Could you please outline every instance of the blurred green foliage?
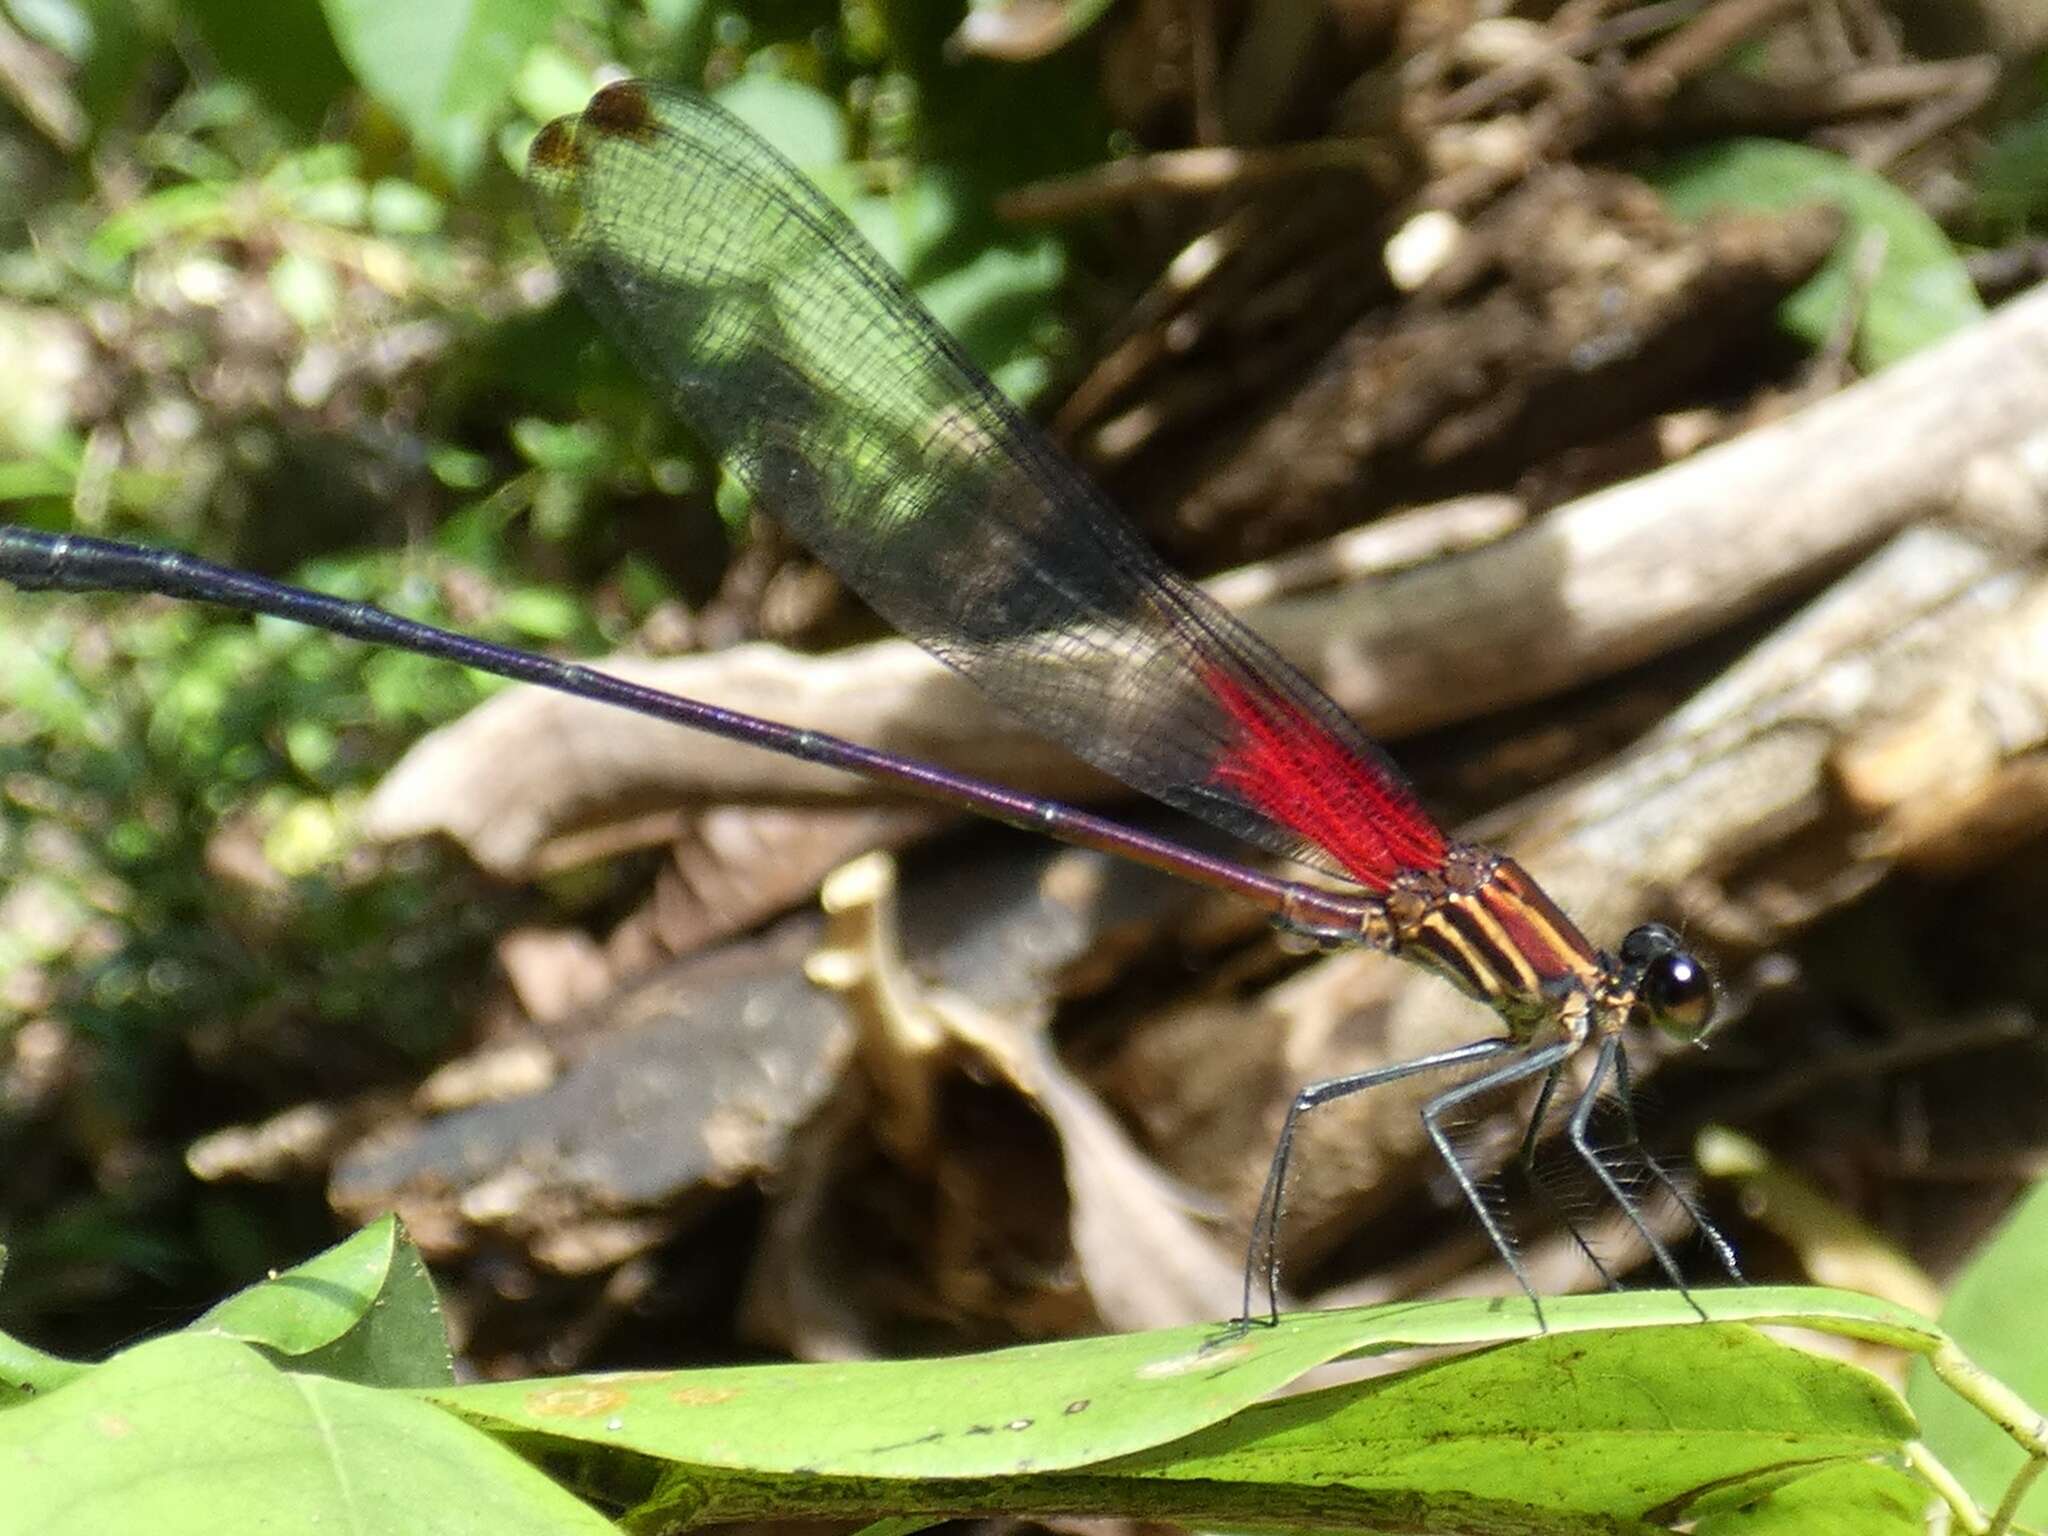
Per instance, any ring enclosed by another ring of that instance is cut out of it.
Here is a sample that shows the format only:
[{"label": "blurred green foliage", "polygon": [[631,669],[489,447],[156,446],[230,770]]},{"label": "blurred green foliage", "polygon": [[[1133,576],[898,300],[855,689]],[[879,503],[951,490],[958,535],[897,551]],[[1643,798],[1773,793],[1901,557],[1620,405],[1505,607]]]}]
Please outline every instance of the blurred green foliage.
[{"label": "blurred green foliage", "polygon": [[2038,99],[2048,95],[2048,59],[2036,64],[2030,94],[2035,100],[2031,109],[1998,127],[1991,135],[1974,178],[1975,211],[1987,238],[2001,240],[2039,236],[2048,223],[2048,104]]},{"label": "blurred green foliage", "polygon": [[[617,73],[646,74],[712,88],[818,174],[1006,386],[1026,395],[1041,382],[1063,257],[1052,236],[997,225],[993,191],[1099,158],[1105,133],[1082,65],[941,64],[962,7],[810,0],[722,6],[695,0],[323,0],[11,0],[6,13],[41,66],[0,127],[0,496],[9,519],[153,539],[504,640],[588,653],[624,643],[664,603],[711,594],[728,537],[716,475],[555,287],[527,215],[518,169],[533,131]],[[194,1186],[179,1161],[192,1135],[354,1089],[411,1080],[467,1030],[494,934],[542,896],[496,890],[432,851],[366,848],[353,830],[362,797],[405,744],[477,703],[488,685],[451,668],[165,603],[111,603],[0,595],[0,1026],[14,1062],[0,1115],[0,1238],[12,1253],[0,1320],[88,1344],[134,1323],[89,1320],[107,1297],[173,1306],[216,1292],[309,1240],[253,1198]]]},{"label": "blurred green foliage", "polygon": [[[2048,1289],[2048,1184],[2035,1183],[1953,1282],[1941,1322],[1965,1352],[2027,1401],[2037,1404],[2048,1398],[2048,1332],[2041,1328],[2041,1298]],[[1995,1508],[2024,1463],[2025,1456],[1980,1415],[1957,1411],[1955,1400],[1944,1393],[1925,1362],[1915,1362],[1907,1398],[1920,1419],[1924,1441],[1988,1508]],[[2036,1481],[2015,1514],[2036,1529],[2048,1518],[2048,1483]]]},{"label": "blurred green foliage", "polygon": [[[1787,329],[1812,346],[1824,346],[1846,317],[1855,322],[1855,355],[1860,366],[1874,373],[1976,321],[1984,310],[1962,258],[1945,231],[1912,198],[1878,174],[1840,156],[1799,143],[1737,137],[1665,161],[1651,177],[1678,214],[1695,219],[1728,208],[1770,212],[1810,204],[1832,205],[1842,211],[1846,230],[1822,268],[1781,306],[1780,319]],[[1870,266],[1867,278],[1857,271],[1862,262]]]}]

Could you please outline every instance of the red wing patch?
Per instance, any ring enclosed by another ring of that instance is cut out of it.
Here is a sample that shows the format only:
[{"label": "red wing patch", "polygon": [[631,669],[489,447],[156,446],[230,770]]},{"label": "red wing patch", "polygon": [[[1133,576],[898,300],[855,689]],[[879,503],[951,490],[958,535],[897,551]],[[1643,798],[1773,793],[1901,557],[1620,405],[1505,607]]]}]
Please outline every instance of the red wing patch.
[{"label": "red wing patch", "polygon": [[1257,694],[1225,669],[1211,666],[1203,679],[1241,732],[1239,742],[1213,767],[1211,780],[1329,854],[1351,876],[1370,889],[1383,892],[1402,870],[1436,868],[1448,854],[1448,839],[1417,804],[1411,792],[1377,763],[1362,757],[1292,701],[1271,693]]}]

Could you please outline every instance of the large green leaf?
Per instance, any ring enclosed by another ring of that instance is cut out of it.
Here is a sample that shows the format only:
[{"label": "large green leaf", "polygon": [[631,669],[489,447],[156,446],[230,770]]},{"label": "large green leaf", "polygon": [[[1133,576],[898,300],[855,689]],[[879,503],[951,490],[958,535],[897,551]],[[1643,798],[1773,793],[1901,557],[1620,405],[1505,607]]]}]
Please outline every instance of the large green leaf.
[{"label": "large green leaf", "polygon": [[[451,1386],[431,1286],[396,1221],[386,1218],[305,1264],[236,1295],[178,1335],[137,1346],[94,1368],[50,1359],[0,1339],[0,1372],[19,1392],[0,1419],[0,1488],[0,1533],[124,1528],[221,1533],[346,1521],[351,1529],[446,1531],[605,1528],[574,1493],[624,1511],[629,1530],[751,1520],[882,1520],[871,1536],[906,1536],[916,1522],[944,1516],[1098,1514],[1216,1528],[1636,1536],[1683,1527],[1720,1536],[1911,1531],[1938,1489],[1973,1529],[1982,1516],[1924,1447],[1912,1412],[1885,1384],[1857,1367],[1767,1338],[1756,1323],[1835,1333],[1928,1356],[1942,1384],[2046,1459],[2038,1417],[1931,1324],[1891,1304],[1841,1292],[1767,1288],[1553,1298],[1540,1320],[1521,1299],[1429,1303],[1287,1317],[1271,1327],[1204,1326],[933,1359],[616,1374]],[[1373,1376],[1275,1398],[1315,1368],[1345,1359],[1381,1361]]]},{"label": "large green leaf", "polygon": [[1065,267],[1063,249],[1049,233],[997,228],[984,201],[956,177],[925,167],[889,194],[853,193],[838,198],[863,235],[909,280],[922,302],[1012,398],[1027,404],[1044,389],[1049,376],[1044,345]]},{"label": "large green leaf", "polygon": [[[870,1476],[987,1476],[1078,1467],[1151,1449],[1202,1430],[1281,1389],[1313,1367],[1347,1356],[1505,1342],[1541,1336],[1525,1303],[1486,1299],[1288,1316],[1278,1326],[1236,1333],[1211,1325],[1029,1346],[976,1356],[619,1374],[431,1389],[428,1395],[478,1422],[748,1471]],[[1911,1348],[1922,1346],[1932,1326],[1895,1306],[1849,1293],[1760,1287],[1698,1293],[1710,1317],[1718,1321],[1778,1323],[1849,1332]],[[1661,1291],[1547,1299],[1545,1318],[1558,1336],[1697,1324],[1684,1299]]]},{"label": "large green leaf", "polygon": [[420,151],[459,185],[478,168],[490,132],[509,105],[513,83],[529,49],[546,37],[560,6],[555,0],[321,0],[337,47],[362,85],[404,124]]},{"label": "large green leaf", "polygon": [[840,107],[832,97],[800,81],[758,69],[747,73],[715,93],[715,99],[797,166],[819,175],[844,163],[849,149],[849,135]]},{"label": "large green leaf", "polygon": [[[1772,1341],[1746,1324],[1788,1324],[1929,1354],[1945,1383],[2029,1438],[2025,1406],[1974,1368],[1935,1326],[1885,1302],[1827,1291],[1747,1289],[1700,1293],[1705,1325],[1685,1298],[1653,1292],[1547,1301],[1547,1334],[1520,1300],[1433,1303],[1291,1317],[1270,1328],[1196,1327],[939,1359],[640,1373],[392,1391],[305,1373],[351,1347],[365,1377],[417,1369],[416,1336],[404,1348],[376,1333],[380,1308],[411,1314],[404,1338],[437,1321],[413,1286],[416,1257],[390,1220],[223,1304],[184,1333],[133,1348],[103,1366],[44,1372],[43,1391],[0,1414],[0,1532],[125,1528],[223,1533],[348,1521],[348,1528],[442,1532],[606,1529],[532,1461],[645,1531],[699,1521],[885,1518],[887,1536],[939,1515],[1093,1513],[1216,1527],[1641,1536],[1685,1526],[1717,1536],[1911,1531],[1929,1497],[1895,1469],[1917,1454],[1915,1418],[1886,1386],[1858,1368]],[[1323,1363],[1465,1346],[1464,1351],[1369,1379],[1273,1399]]]},{"label": "large green leaf", "polygon": [[[2042,1183],[2025,1197],[1953,1284],[1941,1323],[1958,1345],[2020,1395],[2037,1404],[2048,1399],[2048,1183]],[[1925,1361],[1916,1362],[1908,1387],[1908,1400],[1922,1419],[1925,1442],[1981,1503],[1996,1506],[2026,1459],[2024,1452],[1989,1419],[1948,1393]],[[2021,1517],[2037,1525],[2048,1522],[2048,1477],[2036,1482],[2020,1507]]]},{"label": "large green leaf", "polygon": [[[1899,1398],[1866,1372],[1774,1343],[1745,1327],[1702,1326],[1680,1297],[1642,1293],[1548,1301],[1548,1336],[1518,1302],[1457,1302],[1294,1317],[1244,1334],[1212,1327],[1076,1341],[952,1359],[624,1374],[436,1389],[428,1396],[566,1471],[583,1491],[636,1508],[635,1525],[691,1520],[1090,1510],[1208,1525],[1284,1520],[1304,1528],[1373,1528],[1398,1519],[1409,1529],[1646,1530],[1682,1517],[1692,1501],[1733,1485],[1754,1485],[1756,1508],[1791,1494],[1805,1475],[1904,1451],[1915,1425]],[[1712,1316],[1751,1321],[1791,1321],[1924,1348],[1929,1325],[1883,1303],[1828,1292],[1737,1290],[1702,1297]],[[1504,1340],[1520,1341],[1375,1381],[1264,1403],[1310,1368],[1344,1356]]]},{"label": "large green leaf", "polygon": [[612,1526],[508,1450],[418,1399],[321,1377],[287,1374],[246,1345],[218,1337],[181,1333],[137,1346],[71,1384],[0,1415],[0,1532],[68,1536],[147,1531],[152,1536],[217,1536],[240,1531],[406,1533],[411,1536],[599,1536]]},{"label": "large green leaf", "polygon": [[1774,210],[1814,203],[1832,204],[1844,213],[1848,228],[1822,269],[1788,300],[1780,313],[1785,326],[1812,344],[1833,334],[1848,303],[1857,298],[1854,268],[1865,237],[1881,238],[1885,250],[1874,281],[1862,296],[1855,352],[1865,371],[1875,371],[1979,319],[1984,310],[1962,260],[1938,225],[1906,194],[1880,176],[1838,156],[1800,144],[1773,140],[1733,139],[1673,159],[1652,170],[1650,178],[1679,215],[1695,218],[1726,209]]}]

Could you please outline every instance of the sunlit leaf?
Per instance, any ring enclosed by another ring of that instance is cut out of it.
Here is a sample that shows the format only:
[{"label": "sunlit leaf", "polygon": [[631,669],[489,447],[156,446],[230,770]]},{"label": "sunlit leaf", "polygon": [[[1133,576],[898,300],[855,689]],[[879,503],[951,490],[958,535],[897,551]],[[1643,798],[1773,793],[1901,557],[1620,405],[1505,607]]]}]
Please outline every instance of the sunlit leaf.
[{"label": "sunlit leaf", "polygon": [[62,1359],[0,1332],[0,1407],[6,1407],[54,1390],[93,1368],[87,1363]]},{"label": "sunlit leaf", "polygon": [[[1855,1367],[1779,1345],[1744,1327],[1701,1326],[1682,1298],[1640,1293],[1551,1301],[1547,1336],[1518,1302],[1454,1302],[1299,1316],[1244,1334],[1212,1326],[1044,1345],[949,1359],[618,1374],[434,1390],[432,1399],[537,1451],[553,1445],[589,1490],[639,1505],[636,1518],[734,1519],[796,1514],[854,1519],[926,1510],[962,1513],[1076,1507],[1212,1526],[1297,1514],[1302,1525],[1374,1527],[1402,1511],[1408,1530],[1464,1530],[1513,1516],[1526,1531],[1566,1530],[1590,1515],[1634,1519],[1681,1510],[1735,1484],[1765,1495],[1818,1471],[1900,1453],[1916,1428],[1904,1405],[1886,1385]],[[1892,1307],[1838,1293],[1740,1290],[1701,1294],[1709,1313],[1764,1321],[1802,1310],[1810,1325],[1851,1327],[1860,1336],[1924,1339],[1928,1325]],[[1265,1402],[1314,1366],[1348,1355],[1486,1342],[1502,1343],[1382,1379]]]},{"label": "sunlit leaf", "polygon": [[[1945,1329],[1977,1363],[2034,1404],[2048,1402],[2048,1327],[2043,1327],[2043,1298],[2048,1296],[2048,1183],[2040,1183],[2016,1207],[1953,1284],[1941,1321]],[[1983,1416],[1950,1394],[1922,1361],[1914,1363],[1907,1398],[1922,1419],[1925,1442],[1981,1503],[1995,1507],[2026,1459],[2018,1447]],[[2021,1518],[2037,1525],[2048,1523],[2048,1478],[2036,1483],[2021,1506]]]},{"label": "sunlit leaf", "polygon": [[445,0],[438,4],[413,0],[321,0],[339,50],[361,83],[403,123],[422,152],[459,184],[468,180],[479,166],[491,130],[509,109],[512,84],[527,52],[547,34],[559,7],[558,0]]},{"label": "sunlit leaf", "polygon": [[835,101],[811,87],[779,75],[759,70],[750,72],[716,94],[715,99],[800,168],[813,173],[826,172],[844,161],[848,148],[846,125]]},{"label": "sunlit leaf", "polygon": [[379,233],[392,236],[423,235],[437,230],[442,224],[445,210],[441,201],[416,184],[395,177],[385,177],[378,180],[370,187],[367,212],[370,225]]},{"label": "sunlit leaf", "polygon": [[530,417],[519,419],[512,424],[510,435],[515,446],[535,466],[558,473],[579,476],[595,475],[605,466],[609,448],[607,436],[600,426],[585,422],[555,422]]},{"label": "sunlit leaf", "polygon": [[269,274],[271,289],[280,306],[302,330],[315,330],[325,326],[333,319],[339,295],[339,286],[333,269],[324,262],[300,253],[287,251],[272,267]]},{"label": "sunlit leaf", "polygon": [[426,1386],[453,1379],[445,1329],[425,1264],[394,1218],[386,1216],[312,1259],[228,1298],[191,1325],[189,1332],[229,1338],[261,1347],[298,1368],[378,1386]]},{"label": "sunlit leaf", "polygon": [[217,1536],[226,1531],[406,1532],[414,1536],[600,1536],[614,1527],[508,1450],[419,1400],[322,1376],[285,1374],[249,1346],[219,1337],[182,1333],[143,1344],[47,1394],[0,1414],[0,1485],[6,1486],[6,1528],[49,1536],[100,1536],[119,1531],[148,1531],[153,1536]]},{"label": "sunlit leaf", "polygon": [[1098,22],[1114,0],[977,0],[953,37],[954,44],[964,52],[1014,62],[1037,59],[1065,45]]},{"label": "sunlit leaf", "polygon": [[1696,218],[1723,209],[1775,210],[1822,202],[1840,209],[1847,219],[1846,232],[1822,269],[1785,303],[1780,316],[1786,327],[1813,344],[1833,334],[1847,304],[1857,298],[1854,270],[1865,238],[1882,240],[1884,253],[1874,281],[1862,296],[1855,355],[1862,368],[1874,372],[1980,319],[1984,309],[1961,259],[1939,226],[1905,193],[1881,177],[1837,156],[1804,145],[1772,140],[1738,139],[1720,142],[1657,167],[1650,176],[1677,213]]}]

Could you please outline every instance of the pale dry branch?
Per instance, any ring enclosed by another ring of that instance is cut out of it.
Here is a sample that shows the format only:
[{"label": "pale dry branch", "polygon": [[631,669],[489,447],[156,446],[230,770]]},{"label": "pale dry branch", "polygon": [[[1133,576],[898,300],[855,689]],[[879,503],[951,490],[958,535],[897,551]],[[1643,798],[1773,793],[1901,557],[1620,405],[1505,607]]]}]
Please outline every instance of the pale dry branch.
[{"label": "pale dry branch", "polygon": [[2048,287],[2028,293],[1969,329],[1866,381],[1666,469],[1561,506],[1502,543],[1378,582],[1270,605],[1249,616],[1263,632],[1378,733],[1394,736],[1539,698],[1615,672],[1734,624],[1836,570],[1918,516],[1947,507],[1974,461],[2016,451],[2048,417]]}]

